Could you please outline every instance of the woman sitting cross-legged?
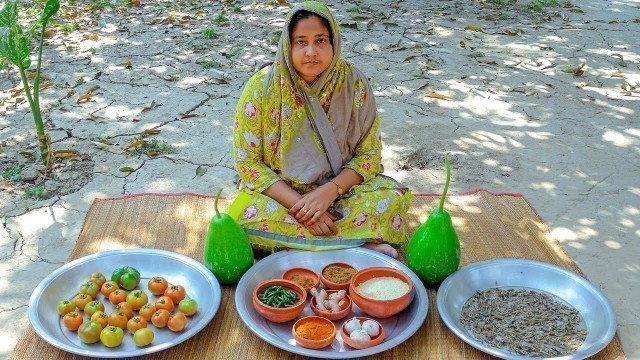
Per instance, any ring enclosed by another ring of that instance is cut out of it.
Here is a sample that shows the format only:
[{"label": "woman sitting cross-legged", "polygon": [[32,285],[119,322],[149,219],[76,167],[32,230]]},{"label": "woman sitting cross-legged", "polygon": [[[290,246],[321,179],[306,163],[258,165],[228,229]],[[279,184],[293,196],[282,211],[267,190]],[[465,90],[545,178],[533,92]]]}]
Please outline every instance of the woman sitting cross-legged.
[{"label": "woman sitting cross-legged", "polygon": [[235,164],[241,180],[242,190],[232,205],[230,213],[243,226],[255,251],[267,254],[286,248],[325,250],[364,246],[395,257],[406,236],[406,216],[412,197],[407,188],[390,178],[380,174],[381,152],[380,124],[373,92],[364,74],[351,64],[342,59],[339,27],[328,8],[316,2],[305,1],[291,10],[285,23],[274,63],[253,75],[248,81],[238,102],[233,132]]}]

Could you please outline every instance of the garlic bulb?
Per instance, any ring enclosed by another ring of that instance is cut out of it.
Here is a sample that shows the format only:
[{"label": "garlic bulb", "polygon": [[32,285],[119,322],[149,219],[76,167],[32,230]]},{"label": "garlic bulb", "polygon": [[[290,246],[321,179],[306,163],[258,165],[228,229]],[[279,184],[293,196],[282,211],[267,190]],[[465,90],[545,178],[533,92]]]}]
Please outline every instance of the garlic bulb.
[{"label": "garlic bulb", "polygon": [[350,338],[353,340],[357,341],[366,342],[370,341],[371,339],[366,330],[362,329],[357,329],[350,334]]},{"label": "garlic bulb", "polygon": [[366,331],[369,336],[374,337],[379,335],[380,331],[379,325],[373,320],[367,320],[362,323],[362,324],[361,328]]},{"label": "garlic bulb", "polygon": [[355,317],[354,317],[345,324],[344,328],[347,333],[350,334],[355,331],[361,329],[361,324],[359,320]]}]

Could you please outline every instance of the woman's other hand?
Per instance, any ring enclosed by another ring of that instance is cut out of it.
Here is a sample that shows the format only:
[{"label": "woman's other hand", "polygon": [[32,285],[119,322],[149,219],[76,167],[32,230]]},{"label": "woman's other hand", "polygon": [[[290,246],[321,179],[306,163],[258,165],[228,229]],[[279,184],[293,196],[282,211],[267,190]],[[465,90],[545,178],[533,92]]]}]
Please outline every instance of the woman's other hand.
[{"label": "woman's other hand", "polygon": [[331,205],[334,200],[338,197],[335,185],[330,182],[321,186],[320,186],[306,194],[291,207],[289,211],[291,215],[295,214],[295,218],[300,222],[308,226],[315,224]]},{"label": "woman's other hand", "polygon": [[317,221],[313,224],[308,223],[310,222],[305,223],[306,228],[315,236],[323,236],[338,235],[338,228],[334,224],[334,222],[337,218],[325,211],[319,216]]}]

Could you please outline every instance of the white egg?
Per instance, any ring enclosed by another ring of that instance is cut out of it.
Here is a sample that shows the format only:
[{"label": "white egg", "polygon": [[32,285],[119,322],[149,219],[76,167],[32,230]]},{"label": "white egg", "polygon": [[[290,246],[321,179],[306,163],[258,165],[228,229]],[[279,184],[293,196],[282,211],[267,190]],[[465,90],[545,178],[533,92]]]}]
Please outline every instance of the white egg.
[{"label": "white egg", "polygon": [[380,332],[380,328],[378,324],[373,320],[367,320],[362,323],[362,324],[361,328],[364,330],[372,337],[378,336]]}]

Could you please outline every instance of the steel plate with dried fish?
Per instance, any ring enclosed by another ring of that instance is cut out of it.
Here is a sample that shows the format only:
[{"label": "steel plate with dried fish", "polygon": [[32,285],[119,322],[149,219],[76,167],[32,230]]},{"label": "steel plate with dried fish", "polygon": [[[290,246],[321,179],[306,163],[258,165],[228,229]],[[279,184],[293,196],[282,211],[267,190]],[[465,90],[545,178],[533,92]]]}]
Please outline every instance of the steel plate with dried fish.
[{"label": "steel plate with dried fish", "polygon": [[[553,310],[565,312],[566,321],[574,321],[576,325],[568,325],[580,338],[579,329],[586,330],[586,336],[581,346],[569,354],[545,358],[566,359],[583,359],[599,352],[612,340],[616,329],[616,318],[610,303],[596,287],[577,274],[550,264],[524,259],[495,259],[469,265],[459,270],[444,281],[439,288],[437,296],[437,306],[441,318],[453,333],[472,346],[491,355],[511,359],[529,359],[541,357],[531,352],[528,356],[517,354],[515,348],[510,351],[495,344],[488,345],[478,340],[472,331],[466,329],[462,322],[467,322],[467,315],[463,318],[464,305],[477,294],[492,296],[505,293],[509,298],[503,302],[516,301],[514,296],[523,296],[535,300],[547,302],[549,306],[559,306]],[[501,323],[493,321],[482,324],[486,332],[495,332],[499,336],[505,336],[497,333]],[[497,293],[488,292],[480,293],[489,289],[499,289]],[[520,345],[529,350],[523,337]],[[577,311],[579,318],[572,315],[571,308]],[[472,306],[479,301],[472,300]],[[491,300],[480,300],[485,303]]]}]

